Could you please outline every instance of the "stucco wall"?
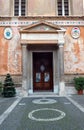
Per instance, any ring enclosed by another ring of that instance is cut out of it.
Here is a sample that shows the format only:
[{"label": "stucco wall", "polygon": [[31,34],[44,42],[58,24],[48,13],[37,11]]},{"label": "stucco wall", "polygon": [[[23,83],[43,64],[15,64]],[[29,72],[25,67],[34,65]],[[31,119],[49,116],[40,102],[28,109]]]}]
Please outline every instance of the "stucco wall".
[{"label": "stucco wall", "polygon": [[[8,72],[14,75],[20,75],[21,77],[22,73],[22,63],[21,65],[22,61],[21,61],[22,59],[22,52],[20,42],[20,36],[18,27],[12,27],[13,35],[12,39],[8,40],[4,38],[4,31],[5,27],[0,27],[0,33],[1,31],[0,36],[0,76],[2,75],[6,75]],[[78,39],[74,39],[71,35],[71,31],[73,27],[71,26],[65,28],[67,29],[65,36],[64,54],[64,68],[65,74],[69,75],[65,77],[65,80],[68,82],[72,82],[73,77],[75,77],[72,75],[76,74],[84,74],[84,27],[82,26],[78,27],[80,28],[80,37]],[[16,77],[15,79],[19,84],[19,79],[21,82],[21,78]],[[72,76],[70,77],[71,74]],[[18,82],[17,80],[18,78]]]},{"label": "stucco wall", "polygon": [[11,8],[10,4],[10,0],[0,0],[0,16],[9,16],[10,12],[10,6]]},{"label": "stucco wall", "polygon": [[4,27],[0,27],[0,75],[3,75],[9,72],[9,73],[14,74],[21,74],[21,46],[19,41],[20,39],[20,35],[18,31],[18,28],[16,27],[12,27],[13,35],[12,39],[10,40],[5,39],[4,36]]},{"label": "stucco wall", "polygon": [[[57,0],[26,0],[26,15],[29,16],[27,15],[32,16],[37,16],[41,15],[48,16],[58,15],[57,10]],[[70,15],[77,16],[77,15],[80,16],[84,15],[84,0],[69,0],[69,5],[70,3],[69,9]],[[14,0],[0,0],[0,16],[14,16]]]},{"label": "stucco wall", "polygon": [[84,9],[83,4],[83,0],[72,0],[72,8],[71,6],[73,16],[77,16],[78,15],[82,16],[83,14],[83,7]]},{"label": "stucco wall", "polygon": [[51,16],[55,15],[55,0],[29,0],[28,3],[28,15],[32,15],[30,16],[34,15],[32,16],[38,15]]},{"label": "stucco wall", "polygon": [[65,45],[64,52],[64,56],[65,68],[64,66],[65,70],[65,73],[68,74],[72,74],[76,73],[75,74],[79,73],[80,74],[84,74],[84,27],[80,27],[80,37],[77,39],[73,39],[71,35],[71,33],[72,27],[67,27],[67,31],[65,37]]}]

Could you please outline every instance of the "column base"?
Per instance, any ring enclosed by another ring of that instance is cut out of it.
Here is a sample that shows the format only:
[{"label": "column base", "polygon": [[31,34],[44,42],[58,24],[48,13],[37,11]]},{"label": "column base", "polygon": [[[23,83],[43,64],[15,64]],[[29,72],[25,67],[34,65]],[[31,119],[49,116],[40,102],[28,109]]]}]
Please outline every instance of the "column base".
[{"label": "column base", "polygon": [[59,87],[60,86],[56,85],[54,87],[54,93],[57,94],[59,93]]},{"label": "column base", "polygon": [[33,90],[31,89],[29,89],[28,93],[31,94],[33,94]]},{"label": "column base", "polygon": [[23,80],[22,85],[22,95],[23,97],[27,97],[28,95],[27,85],[27,81],[25,80]]},{"label": "column base", "polygon": [[28,92],[22,89],[22,97],[28,97]]},{"label": "column base", "polygon": [[59,85],[59,95],[61,96],[65,96],[66,95],[65,84],[64,82],[60,82]]},{"label": "column base", "polygon": [[22,88],[25,90],[27,90],[27,80],[25,79],[23,79],[22,84]]}]

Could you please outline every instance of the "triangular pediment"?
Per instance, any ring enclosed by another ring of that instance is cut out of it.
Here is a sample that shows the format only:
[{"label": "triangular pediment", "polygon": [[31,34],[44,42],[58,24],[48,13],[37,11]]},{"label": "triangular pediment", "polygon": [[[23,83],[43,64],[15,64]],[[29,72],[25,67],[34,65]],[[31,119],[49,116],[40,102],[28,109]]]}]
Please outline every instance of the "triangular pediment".
[{"label": "triangular pediment", "polygon": [[55,32],[59,30],[61,30],[61,28],[56,25],[53,24],[48,22],[42,21],[40,22],[38,22],[30,25],[20,30],[20,32],[24,32],[22,33],[27,32]]}]

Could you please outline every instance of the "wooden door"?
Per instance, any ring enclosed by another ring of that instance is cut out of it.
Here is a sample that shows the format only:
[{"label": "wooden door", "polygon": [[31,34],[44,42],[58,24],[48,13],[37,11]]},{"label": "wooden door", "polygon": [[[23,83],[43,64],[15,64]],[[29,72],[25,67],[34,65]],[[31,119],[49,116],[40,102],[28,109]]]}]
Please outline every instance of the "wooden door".
[{"label": "wooden door", "polygon": [[33,90],[36,91],[52,91],[53,89],[53,65],[52,64],[53,56],[51,52],[47,52],[49,53],[33,53]]}]

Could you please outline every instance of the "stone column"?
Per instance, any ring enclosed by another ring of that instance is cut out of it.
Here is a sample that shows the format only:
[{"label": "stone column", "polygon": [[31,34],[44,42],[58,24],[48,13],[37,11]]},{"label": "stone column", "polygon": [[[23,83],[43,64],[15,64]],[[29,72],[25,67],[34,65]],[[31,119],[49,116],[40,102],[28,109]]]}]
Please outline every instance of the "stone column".
[{"label": "stone column", "polygon": [[26,45],[22,45],[22,90],[23,96],[27,96],[28,95],[28,91],[27,88],[28,90],[27,85],[27,45],[25,44]]},{"label": "stone column", "polygon": [[59,44],[59,79],[60,77],[59,82],[59,95],[63,96],[64,94],[65,96],[65,89],[64,76],[64,43],[62,44],[63,43]]},{"label": "stone column", "polygon": [[59,72],[60,76],[60,81],[64,81],[64,44],[59,44],[59,66],[60,74]]}]

